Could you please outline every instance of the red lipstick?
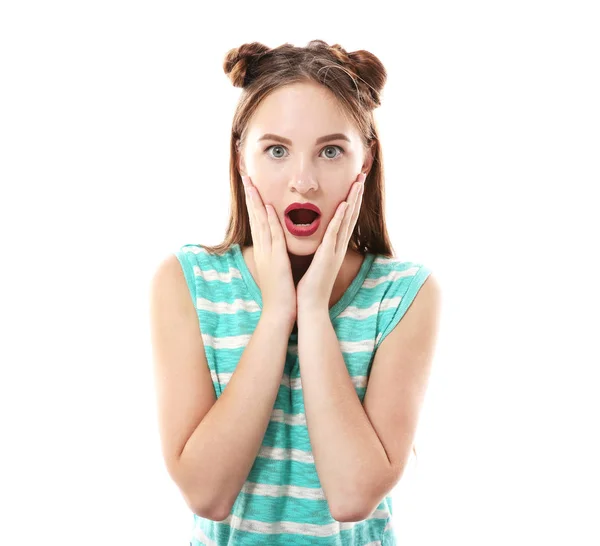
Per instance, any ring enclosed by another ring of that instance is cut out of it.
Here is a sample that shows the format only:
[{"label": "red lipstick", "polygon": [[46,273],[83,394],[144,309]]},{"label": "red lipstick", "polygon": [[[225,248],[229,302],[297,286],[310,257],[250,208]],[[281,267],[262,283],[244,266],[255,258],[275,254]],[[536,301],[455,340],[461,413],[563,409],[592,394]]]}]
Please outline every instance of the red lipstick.
[{"label": "red lipstick", "polygon": [[311,210],[315,212],[319,215],[321,215],[321,211],[320,211],[319,207],[311,203],[304,203],[294,202],[287,207],[285,211],[286,216],[291,210],[301,209],[304,208],[304,209]]},{"label": "red lipstick", "polygon": [[[319,229],[321,212],[317,206],[311,203],[303,203],[295,202],[288,206],[285,211],[285,223],[288,230],[292,235],[301,237],[309,236],[315,233]],[[302,209],[314,211],[317,215],[310,224],[295,224],[289,216],[290,211],[298,210],[296,209]]]}]

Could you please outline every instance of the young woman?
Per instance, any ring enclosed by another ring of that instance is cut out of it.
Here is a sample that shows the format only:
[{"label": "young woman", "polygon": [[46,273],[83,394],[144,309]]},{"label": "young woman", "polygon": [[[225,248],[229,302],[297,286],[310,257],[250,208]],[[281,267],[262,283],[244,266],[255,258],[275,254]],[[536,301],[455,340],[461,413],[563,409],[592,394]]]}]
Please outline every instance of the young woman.
[{"label": "young woman", "polygon": [[224,243],[214,248],[199,244],[185,244],[162,261],[152,280],[151,320],[162,451],[169,472],[195,516],[190,544],[339,545],[395,544],[390,492],[399,481],[409,459],[430,370],[438,324],[440,291],[427,266],[394,258],[385,226],[382,152],[373,115],[386,79],[385,68],[374,55],[364,50],[347,53],[342,47],[315,40],[303,48],[287,44],[271,49],[257,42],[229,50],[223,67],[234,85],[243,88],[231,130],[231,215]]}]

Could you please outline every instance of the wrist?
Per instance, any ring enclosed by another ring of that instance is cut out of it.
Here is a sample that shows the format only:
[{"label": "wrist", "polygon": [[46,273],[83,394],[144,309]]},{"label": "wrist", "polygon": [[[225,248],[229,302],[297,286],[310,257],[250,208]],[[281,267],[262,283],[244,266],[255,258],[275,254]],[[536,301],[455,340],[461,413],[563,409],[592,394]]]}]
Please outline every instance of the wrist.
[{"label": "wrist", "polygon": [[329,316],[329,311],[328,304],[319,302],[306,302],[302,303],[298,302],[298,317],[313,316],[323,314]]},{"label": "wrist", "polygon": [[279,311],[275,310],[263,309],[260,318],[272,324],[275,328],[281,327],[287,329],[292,330],[295,322],[296,322],[296,318],[295,314],[287,313],[283,313]]}]

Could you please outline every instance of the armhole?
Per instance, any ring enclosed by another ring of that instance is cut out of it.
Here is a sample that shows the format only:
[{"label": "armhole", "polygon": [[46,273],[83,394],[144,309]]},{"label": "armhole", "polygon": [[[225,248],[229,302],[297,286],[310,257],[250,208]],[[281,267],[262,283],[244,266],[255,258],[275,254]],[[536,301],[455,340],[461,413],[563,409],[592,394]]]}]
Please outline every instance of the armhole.
[{"label": "armhole", "polygon": [[191,264],[190,259],[191,253],[180,250],[173,252],[179,261],[183,271],[194,307],[195,309],[197,304],[196,284],[195,275],[192,263]]},{"label": "armhole", "polygon": [[376,344],[374,351],[376,351],[383,341],[399,322],[414,300],[418,292],[432,271],[428,267],[421,265],[418,270],[412,278],[404,294],[401,294],[401,300],[392,317],[388,324],[380,334],[378,342]]}]

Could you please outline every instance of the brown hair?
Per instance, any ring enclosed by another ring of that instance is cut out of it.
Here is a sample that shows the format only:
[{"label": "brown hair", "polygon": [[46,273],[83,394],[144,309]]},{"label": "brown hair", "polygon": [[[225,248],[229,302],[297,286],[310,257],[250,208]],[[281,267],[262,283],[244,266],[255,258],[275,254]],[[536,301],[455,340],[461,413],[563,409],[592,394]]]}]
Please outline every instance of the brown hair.
[{"label": "brown hair", "polygon": [[233,244],[237,243],[241,246],[251,246],[252,238],[243,185],[238,168],[238,145],[243,146],[249,121],[262,100],[275,89],[294,83],[307,82],[316,82],[331,90],[338,100],[342,112],[352,120],[362,136],[364,148],[371,148],[373,155],[373,163],[366,180],[361,208],[356,225],[349,242],[349,248],[364,255],[368,252],[388,257],[393,257],[393,249],[387,232],[384,214],[384,179],[382,153],[377,129],[372,111],[381,104],[380,96],[387,77],[386,70],[378,58],[370,52],[363,50],[348,53],[338,44],[331,46],[321,40],[313,40],[305,47],[296,47],[288,43],[272,49],[258,42],[249,43],[227,51],[223,67],[233,84],[243,90],[233,117],[230,147],[230,185],[231,189],[230,216],[224,242],[215,246],[202,245],[208,252],[222,254]]},{"label": "brown hair", "polygon": [[[373,163],[366,180],[360,213],[348,247],[364,255],[368,252],[387,257],[393,257],[394,253],[387,231],[384,210],[384,174],[382,152],[373,110],[381,105],[381,94],[387,78],[387,73],[381,61],[369,51],[360,50],[349,53],[338,44],[330,46],[322,40],[313,40],[305,47],[296,47],[288,43],[272,49],[258,42],[250,43],[228,50],[222,67],[234,86],[243,89],[233,117],[230,146],[230,185],[231,189],[230,216],[224,242],[215,246],[200,245],[210,253],[223,254],[233,244],[248,246],[253,244],[243,185],[237,165],[238,155],[238,145],[243,146],[249,121],[260,103],[267,95],[276,89],[293,83],[316,82],[328,88],[337,98],[342,112],[354,122],[362,137],[364,148],[372,147]],[[412,446],[416,458],[416,446]]]}]

